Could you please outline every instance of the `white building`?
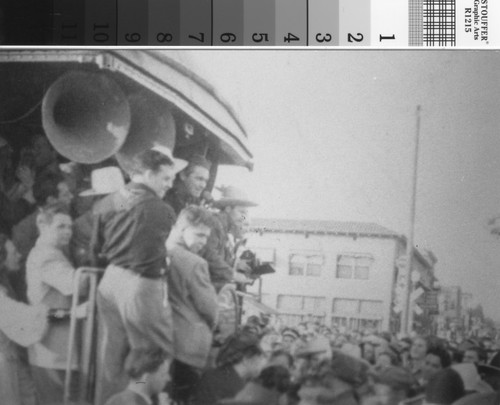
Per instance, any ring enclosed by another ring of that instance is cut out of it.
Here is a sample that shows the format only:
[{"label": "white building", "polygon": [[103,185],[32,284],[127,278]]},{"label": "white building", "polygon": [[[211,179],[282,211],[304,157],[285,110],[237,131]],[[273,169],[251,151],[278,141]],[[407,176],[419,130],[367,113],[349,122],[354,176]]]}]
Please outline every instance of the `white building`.
[{"label": "white building", "polygon": [[[377,224],[348,222],[300,220],[266,219],[253,219],[247,245],[256,252],[261,261],[271,262],[277,273],[262,276],[262,302],[278,310],[281,318],[287,324],[295,324],[313,317],[329,325],[333,323],[354,329],[371,326],[381,330],[388,330],[394,314],[392,306],[397,273],[396,261],[404,252],[404,239],[398,234]],[[417,252],[415,256],[421,263],[427,263],[424,257]],[[417,266],[420,271],[430,266]],[[255,285],[251,291],[258,292]]]}]

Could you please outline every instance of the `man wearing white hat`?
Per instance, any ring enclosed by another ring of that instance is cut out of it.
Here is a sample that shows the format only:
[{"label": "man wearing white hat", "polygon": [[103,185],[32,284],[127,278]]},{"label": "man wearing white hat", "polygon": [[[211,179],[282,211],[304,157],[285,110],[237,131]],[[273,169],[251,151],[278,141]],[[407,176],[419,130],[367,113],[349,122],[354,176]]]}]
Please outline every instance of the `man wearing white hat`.
[{"label": "man wearing white hat", "polygon": [[79,197],[93,198],[92,206],[89,210],[75,220],[73,224],[73,234],[70,245],[71,255],[75,263],[76,267],[90,265],[89,247],[92,231],[94,216],[99,210],[103,198],[107,195],[119,190],[126,185],[121,170],[117,167],[110,166],[96,169],[91,172],[91,188],[80,192]]},{"label": "man wearing white hat", "polygon": [[202,256],[206,259],[209,264],[209,269],[212,282],[218,291],[227,283],[234,279],[234,280],[241,282],[247,281],[243,274],[237,272],[233,272],[234,267],[241,266],[243,271],[248,271],[247,265],[243,261],[236,262],[236,241],[242,238],[249,217],[248,208],[258,205],[249,199],[242,189],[231,186],[221,188],[222,193],[222,197],[213,203],[214,207],[219,209],[220,211],[216,216],[218,220],[217,225],[212,231],[211,235]]},{"label": "man wearing white hat", "polygon": [[132,349],[159,348],[171,354],[173,341],[172,312],[168,302],[167,284],[165,280],[166,266],[166,252],[165,243],[172,226],[176,213],[162,200],[167,190],[171,188],[176,174],[186,166],[187,162],[173,158],[171,150],[160,145],[135,155],[133,166],[130,171],[131,181],[122,189],[104,198],[95,219],[91,243],[91,254],[95,264],[108,264],[99,286],[97,299],[99,314],[101,339],[98,356],[98,381],[96,404],[101,405],[113,394],[124,389],[127,384],[127,378],[123,371],[124,362],[128,352]]}]

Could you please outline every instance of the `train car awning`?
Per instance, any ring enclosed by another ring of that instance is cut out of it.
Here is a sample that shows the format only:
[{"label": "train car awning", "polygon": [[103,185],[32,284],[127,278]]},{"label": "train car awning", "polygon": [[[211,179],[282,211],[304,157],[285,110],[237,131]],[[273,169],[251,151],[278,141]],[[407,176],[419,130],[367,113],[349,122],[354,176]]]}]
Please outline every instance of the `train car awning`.
[{"label": "train car awning", "polygon": [[[215,88],[201,76],[202,72],[198,73],[192,69],[197,67],[180,51],[161,50],[71,49],[5,49],[0,51],[0,71],[10,73],[6,75],[12,83],[2,85],[2,89],[4,103],[0,109],[0,120],[22,111],[21,107],[16,111],[15,100],[23,94],[34,93],[33,100],[21,100],[24,109],[35,103],[41,92],[45,90],[57,76],[68,70],[80,67],[107,71],[117,76],[126,77],[119,83],[125,86],[146,88],[177,108],[193,120],[213,137],[217,138],[220,151],[219,163],[252,167],[252,156],[248,144],[248,137],[242,124],[231,106],[219,96]],[[15,84],[18,75],[24,89],[16,93]],[[13,94],[11,99],[8,90]]]}]

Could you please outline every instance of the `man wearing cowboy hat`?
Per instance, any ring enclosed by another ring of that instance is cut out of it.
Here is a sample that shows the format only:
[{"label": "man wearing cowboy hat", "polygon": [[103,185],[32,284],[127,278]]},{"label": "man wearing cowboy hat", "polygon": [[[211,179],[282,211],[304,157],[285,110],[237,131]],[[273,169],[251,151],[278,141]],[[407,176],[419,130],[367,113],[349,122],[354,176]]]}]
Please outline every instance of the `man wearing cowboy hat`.
[{"label": "man wearing cowboy hat", "polygon": [[166,256],[165,244],[175,216],[172,209],[162,200],[167,190],[171,188],[176,174],[187,166],[187,162],[174,158],[169,148],[156,146],[135,156],[130,171],[131,182],[121,189],[102,200],[102,205],[95,219],[91,243],[91,253],[94,264],[108,264],[99,286],[97,298],[102,336],[98,357],[98,384],[95,404],[103,404],[110,396],[127,386],[127,379],[123,371],[124,362],[129,349],[157,347],[169,353],[173,353],[173,332],[171,308],[168,302],[167,284],[165,280]]},{"label": "man wearing cowboy hat", "polygon": [[91,172],[91,188],[83,191],[78,196],[92,199],[92,207],[74,221],[73,226],[73,235],[70,244],[71,255],[77,267],[90,265],[89,246],[92,232],[92,228],[94,216],[99,210],[102,200],[105,196],[122,188],[126,184],[121,171],[118,167],[110,166],[96,169]]},{"label": "man wearing cowboy hat", "polygon": [[202,201],[203,193],[207,185],[209,178],[211,163],[204,157],[195,153],[188,159],[189,165],[178,174],[171,189],[167,191],[164,199],[174,210],[178,216],[181,210],[189,205],[199,205]]},{"label": "man wearing cowboy hat", "polygon": [[[212,204],[221,211],[216,215],[217,223],[212,232],[206,247],[202,254],[209,264],[209,269],[212,282],[218,291],[227,283],[234,279],[236,282],[246,282],[247,278],[238,271],[245,273],[249,271],[248,265],[242,261],[238,261],[235,256],[236,252],[236,242],[242,238],[248,222],[249,213],[247,209],[258,205],[249,199],[242,189],[231,186],[221,188],[222,193],[222,197]],[[236,273],[232,270],[236,268]]]}]

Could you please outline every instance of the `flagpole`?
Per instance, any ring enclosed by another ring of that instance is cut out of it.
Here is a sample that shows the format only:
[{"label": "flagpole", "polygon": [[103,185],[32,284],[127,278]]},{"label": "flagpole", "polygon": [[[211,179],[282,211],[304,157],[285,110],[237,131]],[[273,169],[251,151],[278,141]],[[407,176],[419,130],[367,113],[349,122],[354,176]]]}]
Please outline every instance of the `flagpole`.
[{"label": "flagpole", "polygon": [[412,187],[411,204],[410,215],[409,232],[406,247],[406,265],[404,271],[405,271],[406,285],[403,303],[403,307],[401,325],[400,331],[404,334],[408,334],[412,332],[413,320],[413,307],[411,299],[411,295],[413,288],[411,277],[412,264],[414,259],[413,255],[415,218],[416,212],[416,198],[417,186],[418,164],[420,130],[420,119],[421,107],[419,104],[416,109],[416,128],[414,144],[414,159],[413,166]]}]

